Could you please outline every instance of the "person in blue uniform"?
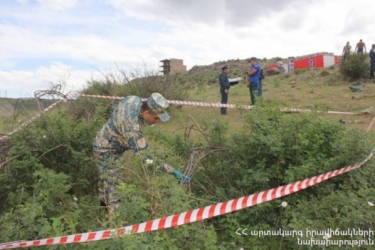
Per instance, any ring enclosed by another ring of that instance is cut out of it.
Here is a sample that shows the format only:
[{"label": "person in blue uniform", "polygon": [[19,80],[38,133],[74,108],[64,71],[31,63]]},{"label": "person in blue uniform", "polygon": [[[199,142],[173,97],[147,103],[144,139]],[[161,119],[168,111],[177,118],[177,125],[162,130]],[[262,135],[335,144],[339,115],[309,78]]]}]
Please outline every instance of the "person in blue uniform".
[{"label": "person in blue uniform", "polygon": [[[153,158],[148,149],[148,145],[142,133],[142,128],[145,124],[152,125],[161,121],[165,122],[169,121],[169,116],[166,110],[169,105],[168,101],[159,93],[153,93],[144,103],[139,96],[129,96],[124,98],[114,107],[108,120],[97,135],[93,144],[93,151],[99,172],[100,177],[99,194],[101,202],[107,206],[109,211],[113,211],[118,205],[119,201],[117,193],[117,189],[122,177],[123,172],[127,170],[118,161],[127,150],[132,150],[134,154],[140,157],[143,163],[153,163]],[[166,172],[176,177],[180,181],[186,183],[190,181],[190,178],[185,176],[175,169],[167,164],[163,163],[158,168],[162,171]],[[143,150],[145,154],[139,154]]]},{"label": "person in blue uniform", "polygon": [[294,65],[294,60],[292,59],[289,63],[289,72],[293,72],[294,71],[295,63]]},{"label": "person in blue uniform", "polygon": [[[222,69],[222,73],[219,76],[220,91],[221,97],[221,103],[223,104],[227,104],[228,100],[230,84],[228,79],[227,75],[229,71],[229,67],[226,63],[221,69]],[[222,107],[221,110],[221,114],[223,115],[227,115],[227,109],[226,107]]]},{"label": "person in blue uniform", "polygon": [[248,78],[247,87],[251,88],[250,89],[250,93],[251,101],[252,105],[255,105],[256,101],[256,96],[258,95],[259,87],[259,81],[261,68],[259,64],[258,63],[257,58],[253,57],[248,61],[250,63],[251,67],[251,69],[249,73],[248,74]]}]

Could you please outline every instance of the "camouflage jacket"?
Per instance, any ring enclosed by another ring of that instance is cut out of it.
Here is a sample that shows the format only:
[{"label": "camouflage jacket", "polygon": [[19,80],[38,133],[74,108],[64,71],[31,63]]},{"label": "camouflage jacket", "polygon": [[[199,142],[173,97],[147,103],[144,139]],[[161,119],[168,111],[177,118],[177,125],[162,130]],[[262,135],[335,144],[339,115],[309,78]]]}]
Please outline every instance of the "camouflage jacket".
[{"label": "camouflage jacket", "polygon": [[109,119],[95,138],[93,146],[98,148],[112,150],[119,153],[123,152],[131,148],[135,153],[148,148],[147,142],[142,134],[142,128],[144,125],[144,121],[141,115],[141,111],[142,101],[140,97],[134,96],[129,96],[122,99],[114,108]]}]

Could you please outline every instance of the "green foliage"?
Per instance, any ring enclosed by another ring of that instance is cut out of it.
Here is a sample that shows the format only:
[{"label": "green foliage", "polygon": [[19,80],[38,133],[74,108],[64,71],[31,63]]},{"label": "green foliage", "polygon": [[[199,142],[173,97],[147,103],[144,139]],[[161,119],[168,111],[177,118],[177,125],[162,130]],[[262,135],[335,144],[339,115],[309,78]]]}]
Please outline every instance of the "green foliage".
[{"label": "green foliage", "polygon": [[369,69],[369,65],[368,54],[354,53],[352,54],[348,54],[346,60],[342,60],[342,61],[340,65],[340,71],[343,76],[348,78],[351,80],[357,80],[361,78],[367,77],[370,67]]},{"label": "green foliage", "polygon": [[[220,121],[213,121],[205,125],[206,136],[210,141],[210,147],[219,150],[210,154],[199,162],[200,170],[194,176],[193,193],[205,199],[225,201],[301,180],[361,161],[367,156],[374,146],[373,139],[374,135],[355,129],[347,129],[337,122],[324,119],[318,113],[285,115],[272,107],[263,106],[246,114],[246,121],[243,129],[226,137],[228,127]],[[234,233],[239,228],[246,228],[250,231],[271,230],[276,231],[280,228],[284,230],[316,230],[357,228],[370,229],[374,227],[375,221],[371,219],[374,215],[374,210],[366,203],[375,198],[373,194],[375,189],[371,183],[375,182],[373,160],[362,168],[282,199],[288,202],[288,208],[280,207],[281,200],[277,200],[246,209],[246,210],[211,219],[207,223],[221,230],[218,240],[221,244],[234,243],[249,249],[279,249],[281,243],[281,249],[298,249],[297,238],[290,237],[282,238],[276,236],[270,237],[239,236]],[[201,142],[195,144],[188,140],[177,136],[174,143],[172,139],[167,140],[169,146],[177,145],[174,150],[181,157],[191,156],[190,152],[202,147]],[[337,236],[336,239],[349,239],[344,236]]]},{"label": "green foliage", "polygon": [[[98,175],[91,151],[93,138],[105,121],[106,107],[111,103],[96,106],[90,113],[82,111],[83,116],[78,116],[71,110],[57,109],[13,136],[11,148],[5,159],[15,158],[0,169],[0,242],[44,238],[127,226],[205,206],[259,192],[317,175],[351,164],[361,162],[374,147],[374,134],[355,129],[348,129],[336,121],[328,120],[315,113],[287,114],[279,112],[275,103],[263,101],[252,111],[244,110],[245,122],[242,128],[235,131],[229,127],[228,123],[218,119],[206,119],[200,124],[201,138],[192,140],[187,132],[185,137],[155,128],[145,131],[146,137],[153,140],[161,148],[154,156],[183,171],[182,163],[191,164],[193,180],[189,188],[182,186],[171,176],[145,165],[127,152],[121,162],[124,167],[124,174],[118,193],[121,198],[120,206],[111,216],[100,206],[97,191]],[[239,249],[241,245],[245,249],[301,249],[295,237],[261,236],[240,236],[236,234],[237,228],[247,228],[248,233],[269,230],[316,230],[358,228],[365,230],[375,228],[375,210],[367,204],[374,201],[375,166],[372,160],[363,167],[300,192],[244,210],[213,218],[204,222],[198,222],[165,230],[135,235],[116,236],[111,240],[69,245],[68,249]],[[51,246],[47,249],[65,249],[67,246]],[[283,200],[289,205],[285,208],[280,205]],[[337,239],[349,239],[344,236],[333,236]],[[106,87],[99,84],[94,88]]]}]

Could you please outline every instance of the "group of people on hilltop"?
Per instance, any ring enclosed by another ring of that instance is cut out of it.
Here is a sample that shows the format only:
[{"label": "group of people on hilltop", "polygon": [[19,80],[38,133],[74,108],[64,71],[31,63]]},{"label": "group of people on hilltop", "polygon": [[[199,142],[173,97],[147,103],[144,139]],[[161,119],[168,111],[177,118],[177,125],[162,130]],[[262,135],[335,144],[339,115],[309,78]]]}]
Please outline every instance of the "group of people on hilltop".
[{"label": "group of people on hilltop", "polygon": [[[375,69],[375,44],[373,44],[371,50],[369,51],[370,63],[370,79],[375,79],[374,75]],[[360,40],[356,45],[354,52],[364,54],[362,53],[366,53],[366,46],[362,39],[360,39]],[[343,61],[345,61],[350,53],[351,53],[351,47],[350,42],[347,42],[343,49],[342,53],[343,57]]]},{"label": "group of people on hilltop", "polygon": [[[264,77],[263,70],[259,64],[257,58],[253,57],[248,61],[250,63],[251,67],[250,71],[247,74],[247,86],[250,91],[250,97],[252,105],[256,104],[257,99],[262,99],[262,80]],[[226,63],[222,68],[222,72],[219,76],[220,91],[221,97],[221,104],[227,104],[229,95],[230,83],[227,75],[229,71],[229,67]],[[370,78],[375,79],[374,75],[375,71],[375,44],[373,44],[369,54],[371,61]],[[364,42],[360,39],[355,48],[355,53],[366,53],[366,46]],[[348,41],[346,45],[343,49],[343,60],[345,60],[350,52],[351,48],[350,44]],[[294,71],[294,61],[293,59],[288,63],[289,71]],[[311,68],[315,65],[312,57],[309,57],[309,67]],[[221,115],[227,115],[227,108],[222,106],[221,111]],[[281,61],[277,63],[279,67],[285,70]]]},{"label": "group of people on hilltop", "polygon": [[[354,52],[364,54],[362,53],[366,53],[366,46],[362,39],[360,39],[360,40],[356,45]],[[347,56],[351,51],[351,47],[350,42],[347,42],[343,49],[342,53],[343,57],[343,61],[344,60],[348,57]]]},{"label": "group of people on hilltop", "polygon": [[[263,69],[261,68],[256,57],[251,57],[248,61],[250,65],[250,70],[247,74],[247,86],[250,91],[250,97],[252,105],[255,105],[257,99],[262,99],[263,94],[262,89],[262,79],[264,79]],[[229,71],[229,67],[226,63],[222,68],[222,72],[219,76],[220,91],[221,97],[221,104],[227,104],[228,100],[230,85],[229,79],[228,79],[227,75]],[[222,106],[221,111],[221,115],[227,115],[227,108]]]}]

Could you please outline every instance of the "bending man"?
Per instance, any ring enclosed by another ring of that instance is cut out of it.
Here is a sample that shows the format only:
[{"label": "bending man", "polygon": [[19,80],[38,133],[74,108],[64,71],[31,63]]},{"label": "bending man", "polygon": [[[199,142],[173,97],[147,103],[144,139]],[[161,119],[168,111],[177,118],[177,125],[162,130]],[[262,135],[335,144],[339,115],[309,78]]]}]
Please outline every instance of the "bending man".
[{"label": "bending man", "polygon": [[[166,110],[169,105],[168,101],[164,97],[158,93],[154,93],[143,103],[141,98],[136,96],[129,96],[122,99],[113,109],[110,118],[97,135],[94,141],[93,148],[95,160],[96,160],[100,176],[100,182],[99,195],[102,203],[108,206],[111,212],[118,206],[119,200],[117,194],[117,188],[121,179],[123,170],[123,166],[116,161],[123,155],[125,151],[131,149],[135,155],[139,155],[139,151],[146,150],[148,160],[152,158],[148,151],[148,145],[142,133],[142,128],[145,123],[152,125],[161,121],[165,122],[169,121],[169,116]],[[163,163],[158,169],[173,175],[180,181],[189,182],[190,178],[185,176],[181,173],[170,166]]]}]

